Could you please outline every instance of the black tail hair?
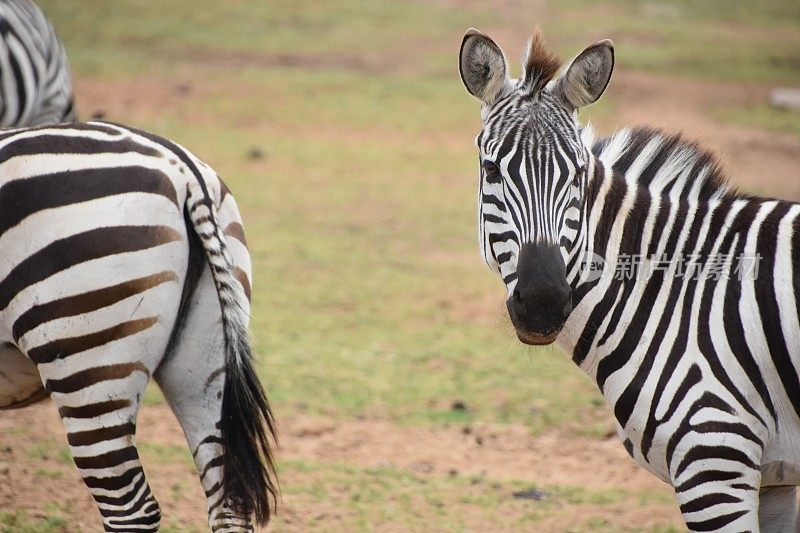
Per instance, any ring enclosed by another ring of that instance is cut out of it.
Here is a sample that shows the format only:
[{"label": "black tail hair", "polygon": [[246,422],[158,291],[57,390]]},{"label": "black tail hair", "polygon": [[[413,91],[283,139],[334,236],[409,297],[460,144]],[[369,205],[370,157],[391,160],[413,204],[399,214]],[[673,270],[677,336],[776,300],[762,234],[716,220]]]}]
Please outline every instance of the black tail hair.
[{"label": "black tail hair", "polygon": [[224,457],[223,495],[245,516],[254,515],[259,524],[265,525],[277,508],[278,489],[270,440],[277,442],[273,415],[262,386],[255,373],[249,339],[245,334],[234,339],[228,339],[226,334],[226,368],[220,428],[222,434]]},{"label": "black tail hair", "polygon": [[225,380],[219,428],[222,436],[223,456],[223,498],[245,517],[255,516],[257,524],[265,525],[276,511],[279,491],[270,442],[278,443],[273,413],[253,367],[253,357],[243,309],[248,301],[243,288],[236,279],[224,236],[220,227],[215,207],[202,174],[193,160],[183,148],[170,141],[143,131],[126,127],[131,131],[141,135],[169,149],[188,167],[196,178],[198,187],[188,188],[186,212],[195,235],[202,245],[215,285],[220,302],[225,345]]}]

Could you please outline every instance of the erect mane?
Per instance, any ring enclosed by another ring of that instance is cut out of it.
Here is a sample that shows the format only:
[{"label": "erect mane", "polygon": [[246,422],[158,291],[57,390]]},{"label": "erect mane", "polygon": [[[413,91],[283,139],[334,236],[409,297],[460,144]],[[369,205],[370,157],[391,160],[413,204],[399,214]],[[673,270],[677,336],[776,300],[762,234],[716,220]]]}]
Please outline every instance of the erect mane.
[{"label": "erect mane", "polygon": [[680,198],[695,198],[699,200],[719,199],[742,196],[736,189],[729,185],[721,163],[715,154],[697,143],[686,139],[680,134],[668,134],[659,129],[648,127],[624,128],[610,137],[604,138],[592,144],[592,152],[607,168],[636,181],[654,193],[660,194],[678,190]]},{"label": "erect mane", "polygon": [[532,96],[535,96],[548,82],[552,80],[561,67],[561,60],[552,52],[547,47],[538,26],[534,32],[528,43],[523,61],[523,74],[520,80],[520,88]]}]

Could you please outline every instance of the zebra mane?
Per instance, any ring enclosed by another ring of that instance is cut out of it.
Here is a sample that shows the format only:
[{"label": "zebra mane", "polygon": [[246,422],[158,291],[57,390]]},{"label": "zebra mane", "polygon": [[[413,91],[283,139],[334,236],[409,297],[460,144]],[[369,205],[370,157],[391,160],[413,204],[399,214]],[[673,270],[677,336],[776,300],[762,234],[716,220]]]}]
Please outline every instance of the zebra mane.
[{"label": "zebra mane", "polygon": [[520,79],[519,88],[534,98],[548,82],[552,80],[561,67],[561,60],[552,52],[547,47],[538,27],[537,27],[528,42],[523,60],[523,73]]},{"label": "zebra mane", "polygon": [[625,129],[591,144],[594,155],[608,168],[630,180],[634,180],[655,194],[665,193],[677,188],[680,198],[691,197],[701,201],[744,196],[728,183],[722,164],[714,152],[703,147],[693,141],[685,139],[680,133],[668,134],[659,129],[650,127],[634,127]]}]

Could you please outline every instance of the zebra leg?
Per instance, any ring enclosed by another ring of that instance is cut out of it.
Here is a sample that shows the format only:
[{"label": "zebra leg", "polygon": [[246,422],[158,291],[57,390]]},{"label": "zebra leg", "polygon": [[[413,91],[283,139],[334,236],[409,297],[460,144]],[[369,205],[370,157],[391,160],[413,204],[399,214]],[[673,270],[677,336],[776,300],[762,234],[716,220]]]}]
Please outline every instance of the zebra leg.
[{"label": "zebra leg", "polygon": [[[57,407],[65,427],[72,457],[85,483],[96,502],[106,531],[157,531],[160,523],[159,507],[146,480],[135,444],[135,428],[140,401],[153,371],[163,358],[175,322],[182,286],[178,273],[166,270],[142,277],[136,277],[156,268],[168,267],[171,259],[185,264],[187,255],[184,243],[176,242],[171,248],[161,247],[137,255],[125,254],[105,268],[94,267],[95,276],[72,276],[66,280],[55,275],[53,283],[69,284],[76,293],[49,302],[47,287],[17,297],[23,314],[12,318],[19,340],[20,349],[37,365],[43,383]],[[117,280],[121,283],[98,289],[94,288],[105,280]]]},{"label": "zebra leg", "polygon": [[763,487],[760,492],[759,515],[759,522],[762,533],[795,533],[798,529],[798,506],[795,486],[784,486],[782,487]]},{"label": "zebra leg", "polygon": [[101,514],[105,531],[157,531],[160,524],[160,510],[145,477],[135,444],[135,424],[141,397],[151,374],[141,361],[91,368],[60,379],[46,377],[49,372],[43,372],[43,378],[65,426],[72,457]]},{"label": "zebra leg", "polygon": [[691,531],[748,531],[759,532],[759,502],[758,491],[761,483],[760,454],[752,443],[735,448],[730,445],[733,439],[729,439],[725,444],[711,445],[706,441],[692,439],[684,444],[685,453],[676,453],[674,462],[676,466],[671,479],[687,528]]},{"label": "zebra leg", "polygon": [[199,477],[207,498],[208,522],[212,531],[254,531],[251,519],[236,512],[231,504],[223,498],[222,482],[223,478],[223,450],[219,425],[225,376],[224,340],[220,320],[220,303],[207,265],[203,271],[195,291],[189,302],[179,340],[157,370],[154,376],[183,430],[194,459]]}]

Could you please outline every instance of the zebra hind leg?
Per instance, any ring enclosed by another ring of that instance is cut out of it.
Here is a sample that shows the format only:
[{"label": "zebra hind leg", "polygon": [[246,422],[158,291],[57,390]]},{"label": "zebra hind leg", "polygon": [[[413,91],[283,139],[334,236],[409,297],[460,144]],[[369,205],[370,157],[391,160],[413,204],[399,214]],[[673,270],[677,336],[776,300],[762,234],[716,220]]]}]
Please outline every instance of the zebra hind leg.
[{"label": "zebra hind leg", "polygon": [[762,533],[794,533],[798,531],[798,504],[795,486],[782,486],[780,487],[765,487],[760,490],[759,515],[759,525]]},{"label": "zebra hind leg", "polygon": [[135,424],[141,397],[148,382],[150,371],[140,361],[92,368],[60,379],[45,379],[46,387],[50,391],[66,429],[70,450],[74,461],[100,512],[105,530],[109,532],[134,531],[158,531],[160,523],[160,510],[145,477],[135,444]]},{"label": "zebra hind leg", "polygon": [[253,524],[250,517],[237,512],[234,505],[223,496],[223,450],[220,426],[221,410],[225,376],[224,340],[220,323],[220,306],[209,269],[205,267],[186,309],[183,325],[175,344],[156,371],[154,377],[182,427],[207,499],[208,523],[213,532],[253,532]]}]

